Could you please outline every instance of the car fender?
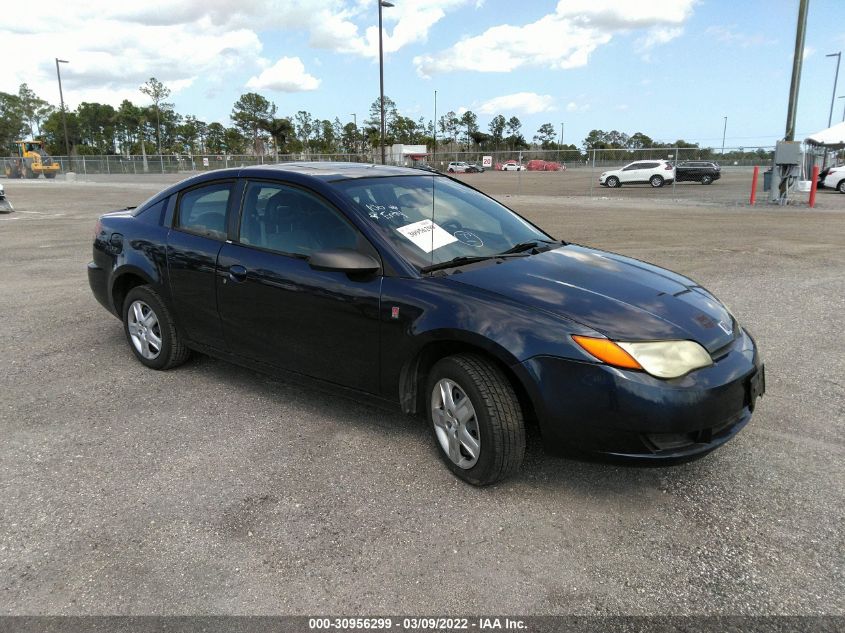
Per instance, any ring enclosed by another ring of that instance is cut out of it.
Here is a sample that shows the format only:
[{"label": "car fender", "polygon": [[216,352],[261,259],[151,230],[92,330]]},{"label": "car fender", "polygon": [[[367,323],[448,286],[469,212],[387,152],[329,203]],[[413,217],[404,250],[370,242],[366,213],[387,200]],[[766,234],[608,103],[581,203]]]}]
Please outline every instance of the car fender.
[{"label": "car fender", "polygon": [[454,282],[447,277],[412,279],[385,278],[382,290],[383,321],[382,336],[382,393],[389,398],[397,397],[405,411],[416,411],[420,373],[431,360],[429,353],[434,354],[434,360],[445,355],[470,351],[478,351],[493,358],[506,368],[514,367],[530,357],[541,354],[590,362],[590,358],[571,338],[571,334],[599,336],[593,329],[571,320],[534,308],[529,308],[496,293]]}]

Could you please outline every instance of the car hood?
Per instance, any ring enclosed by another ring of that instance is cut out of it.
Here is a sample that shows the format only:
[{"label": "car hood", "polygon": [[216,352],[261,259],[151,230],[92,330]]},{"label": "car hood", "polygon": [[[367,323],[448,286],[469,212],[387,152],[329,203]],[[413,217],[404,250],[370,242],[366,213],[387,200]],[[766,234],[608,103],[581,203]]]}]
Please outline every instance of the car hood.
[{"label": "car hood", "polygon": [[571,244],[531,256],[509,260],[500,265],[490,265],[466,268],[448,278],[452,281],[499,294],[529,307],[544,310],[590,327],[615,340],[632,341],[665,340],[695,340],[711,352],[728,344],[734,337],[735,323],[729,312],[712,294],[688,278],[641,261],[607,252]]}]

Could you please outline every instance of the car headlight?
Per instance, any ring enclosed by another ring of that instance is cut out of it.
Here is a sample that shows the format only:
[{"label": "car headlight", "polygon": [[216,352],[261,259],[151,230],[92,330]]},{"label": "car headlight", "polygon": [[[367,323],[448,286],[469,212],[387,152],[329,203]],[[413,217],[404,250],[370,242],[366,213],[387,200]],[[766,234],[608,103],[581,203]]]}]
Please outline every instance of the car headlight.
[{"label": "car headlight", "polygon": [[685,340],[645,342],[615,342],[608,339],[579,336],[572,336],[576,343],[593,356],[610,365],[630,369],[640,369],[658,378],[677,378],[697,369],[712,365],[712,359],[707,351],[699,344],[693,341]]}]

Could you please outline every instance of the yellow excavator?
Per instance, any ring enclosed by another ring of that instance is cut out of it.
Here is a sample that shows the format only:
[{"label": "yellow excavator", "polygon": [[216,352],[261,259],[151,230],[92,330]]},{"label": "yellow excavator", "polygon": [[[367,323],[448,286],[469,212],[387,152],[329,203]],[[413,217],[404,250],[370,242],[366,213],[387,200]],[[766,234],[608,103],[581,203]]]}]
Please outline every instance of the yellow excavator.
[{"label": "yellow excavator", "polygon": [[44,141],[34,140],[21,140],[15,142],[16,152],[13,152],[11,157],[6,159],[4,171],[7,178],[37,178],[42,174],[49,179],[55,178],[56,174],[60,171],[60,165],[49,156],[44,149]]}]

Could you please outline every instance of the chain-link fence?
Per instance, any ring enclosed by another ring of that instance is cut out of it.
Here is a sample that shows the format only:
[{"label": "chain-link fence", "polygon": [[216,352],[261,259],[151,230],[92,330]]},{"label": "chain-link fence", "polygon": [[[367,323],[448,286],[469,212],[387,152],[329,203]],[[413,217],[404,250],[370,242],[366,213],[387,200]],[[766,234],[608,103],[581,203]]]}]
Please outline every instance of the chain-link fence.
[{"label": "chain-link fence", "polygon": [[[195,155],[172,155],[101,155],[51,156],[50,161],[60,164],[60,173],[74,172],[79,175],[122,174],[144,174],[191,173],[233,167],[241,167],[304,160],[312,160],[352,162],[373,162],[373,157],[368,154],[338,154],[310,156],[298,154],[279,155],[278,159],[273,155],[229,155],[217,154]],[[4,171],[11,158],[1,158]]]},{"label": "chain-link fence", "polygon": [[[647,198],[677,200],[699,200],[735,204],[747,203],[751,191],[753,167],[760,167],[757,189],[762,192],[773,151],[773,147],[746,148],[727,148],[723,151],[701,148],[661,148],[636,149],[542,150],[500,148],[493,151],[431,152],[425,156],[407,156],[387,162],[409,166],[427,165],[443,172],[454,171],[454,175],[493,195],[505,196],[518,195],[585,196],[593,198]],[[189,174],[217,169],[296,161],[380,162],[379,147],[370,152],[357,154],[207,155],[165,155],[53,156],[64,174],[71,172],[81,175]]]}]

